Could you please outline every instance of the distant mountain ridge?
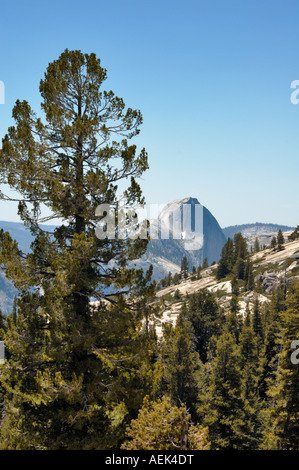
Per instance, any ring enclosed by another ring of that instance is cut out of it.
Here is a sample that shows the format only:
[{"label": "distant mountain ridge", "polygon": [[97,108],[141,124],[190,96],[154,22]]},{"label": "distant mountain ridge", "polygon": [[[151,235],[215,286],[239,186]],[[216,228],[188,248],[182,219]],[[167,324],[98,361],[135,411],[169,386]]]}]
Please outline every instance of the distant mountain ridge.
[{"label": "distant mountain ridge", "polygon": [[[30,250],[30,246],[34,239],[29,230],[20,222],[0,221],[0,229],[2,229],[6,232],[9,232],[12,238],[18,242],[19,249],[25,253],[28,253]],[[4,271],[0,269],[0,307],[3,314],[8,315],[12,312],[13,299],[17,294],[17,289],[14,287],[12,282],[6,278]],[[45,229],[51,231],[55,228],[55,226],[41,225]]]},{"label": "distant mountain ridge", "polygon": [[293,227],[278,224],[266,223],[257,222],[255,223],[230,226],[221,229],[227,238],[233,238],[235,234],[240,232],[246,237],[254,236],[254,235],[258,236],[264,234],[272,233],[276,233],[280,230],[284,232],[296,229]]},{"label": "distant mountain ridge", "polygon": [[[17,241],[19,246],[19,249],[25,253],[28,253],[30,250],[30,246],[34,239],[28,228],[25,227],[23,223],[19,222],[0,221],[0,229],[2,229],[6,232],[10,233],[11,237]],[[40,225],[44,230],[53,231],[55,228],[55,226],[45,225]]]}]

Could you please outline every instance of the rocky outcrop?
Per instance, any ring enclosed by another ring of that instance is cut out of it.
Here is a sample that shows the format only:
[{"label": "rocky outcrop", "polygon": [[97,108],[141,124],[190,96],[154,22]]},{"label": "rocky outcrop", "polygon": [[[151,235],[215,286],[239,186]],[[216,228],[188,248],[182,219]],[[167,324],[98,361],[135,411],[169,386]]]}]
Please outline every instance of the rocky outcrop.
[{"label": "rocky outcrop", "polygon": [[[186,255],[190,271],[193,266],[197,267],[202,264],[206,257],[209,265],[219,261],[222,248],[226,241],[226,237],[216,219],[206,207],[202,206],[196,198],[188,197],[189,198],[180,199],[173,201],[164,207],[157,219],[151,221],[151,229],[153,234],[156,234],[154,239],[151,239],[148,245],[146,255],[136,262],[136,265],[145,269],[151,264],[153,265],[153,278],[160,279],[170,272],[174,273],[179,271],[182,258]],[[163,265],[167,268],[163,271]]]},{"label": "rocky outcrop", "polygon": [[255,282],[260,282],[262,285],[263,291],[267,294],[271,294],[275,290],[276,290],[279,285],[281,281],[281,275],[280,273],[276,273],[272,270],[268,270],[255,277]]}]

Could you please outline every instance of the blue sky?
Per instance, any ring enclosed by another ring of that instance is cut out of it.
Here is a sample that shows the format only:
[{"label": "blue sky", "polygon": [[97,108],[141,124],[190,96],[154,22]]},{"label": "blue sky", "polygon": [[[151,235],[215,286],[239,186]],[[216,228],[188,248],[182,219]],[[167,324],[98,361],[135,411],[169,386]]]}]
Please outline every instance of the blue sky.
[{"label": "blue sky", "polygon": [[[299,106],[291,103],[291,82],[299,79],[299,2],[291,0],[89,0],[82,1],[72,0],[2,0],[0,7],[0,79],[5,85],[5,104],[0,104],[0,139],[12,123],[11,111],[16,99],[27,99],[37,113],[40,107],[39,83],[49,62],[56,59],[64,49],[79,49],[83,52],[95,52],[108,72],[105,88],[110,89],[123,98],[128,106],[140,109],[144,119],[140,135],[135,141],[139,148],[145,147],[149,155],[150,168],[145,174],[141,183],[147,203],[163,204],[178,198],[190,196],[195,197],[212,212],[222,227],[258,221],[296,226],[299,222]],[[12,203],[0,203],[0,220],[18,220]]]}]

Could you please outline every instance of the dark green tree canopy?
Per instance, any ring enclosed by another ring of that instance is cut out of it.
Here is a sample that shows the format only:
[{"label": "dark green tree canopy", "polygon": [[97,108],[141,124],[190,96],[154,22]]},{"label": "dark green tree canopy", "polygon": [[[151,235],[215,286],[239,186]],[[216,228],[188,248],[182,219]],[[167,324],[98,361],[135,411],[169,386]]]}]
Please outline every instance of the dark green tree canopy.
[{"label": "dark green tree canopy", "polygon": [[[119,235],[118,214],[115,218],[115,237],[97,237],[98,221],[97,208],[101,203],[118,208],[120,197],[118,185],[124,183],[123,196],[126,206],[132,208],[144,202],[137,180],[148,167],[147,154],[144,148],[138,154],[136,145],[129,145],[128,140],[137,135],[142,121],[141,113],[125,106],[124,102],[111,91],[101,91],[107,73],[94,54],[65,50],[58,59],[50,63],[40,83],[42,118],[37,116],[27,101],[17,101],[13,110],[14,126],[10,127],[3,140],[0,156],[0,182],[7,185],[18,194],[19,215],[34,236],[30,253],[23,253],[8,233],[0,232],[0,262],[8,278],[12,280],[19,293],[16,305],[17,318],[12,321],[4,340],[10,355],[7,367],[0,369],[2,387],[9,390],[1,432],[5,448],[97,449],[111,445],[118,439],[115,422],[121,423],[142,397],[138,398],[140,388],[147,389],[147,374],[149,334],[142,334],[142,321],[150,316],[149,302],[156,288],[151,282],[151,269],[146,273],[128,267],[128,262],[139,257],[146,249],[147,239]],[[50,217],[61,222],[51,234],[41,227],[44,206],[51,213]],[[136,220],[134,214],[127,214],[125,222]],[[2,199],[9,199],[2,193]]]}]

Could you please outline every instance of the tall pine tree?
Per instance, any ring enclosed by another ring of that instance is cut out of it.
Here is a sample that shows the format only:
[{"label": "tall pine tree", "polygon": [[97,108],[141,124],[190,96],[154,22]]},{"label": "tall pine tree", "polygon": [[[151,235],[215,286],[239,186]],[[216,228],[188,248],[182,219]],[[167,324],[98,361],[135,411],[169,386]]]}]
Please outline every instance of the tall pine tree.
[{"label": "tall pine tree", "polygon": [[[127,108],[123,100],[110,91],[101,91],[107,74],[96,55],[66,50],[50,64],[40,84],[44,121],[37,116],[26,101],[17,101],[13,110],[14,126],[10,127],[3,140],[0,156],[1,183],[8,184],[19,196],[19,215],[34,238],[29,255],[22,252],[8,233],[0,233],[0,260],[7,276],[19,291],[17,319],[4,338],[11,357],[0,373],[3,386],[7,392],[1,427],[2,447],[10,449],[98,449],[116,445],[118,438],[117,426],[122,426],[133,404],[128,389],[134,390],[148,382],[145,364],[149,364],[145,346],[150,336],[142,335],[143,310],[136,301],[148,287],[150,280],[145,283],[141,272],[128,268],[128,262],[140,256],[146,248],[146,239],[134,237],[120,229],[119,218],[115,217],[115,236],[111,236],[103,204],[110,215],[109,208],[119,208],[120,195],[119,184],[125,181],[123,196],[127,207],[131,208],[144,202],[137,179],[148,168],[147,155],[144,148],[138,154],[136,145],[129,145],[128,140],[138,134],[142,119],[140,111]],[[63,221],[50,233],[41,228],[43,207],[47,209],[50,219]],[[136,220],[134,212],[125,216],[126,226]],[[3,199],[9,198],[1,193]]]}]

